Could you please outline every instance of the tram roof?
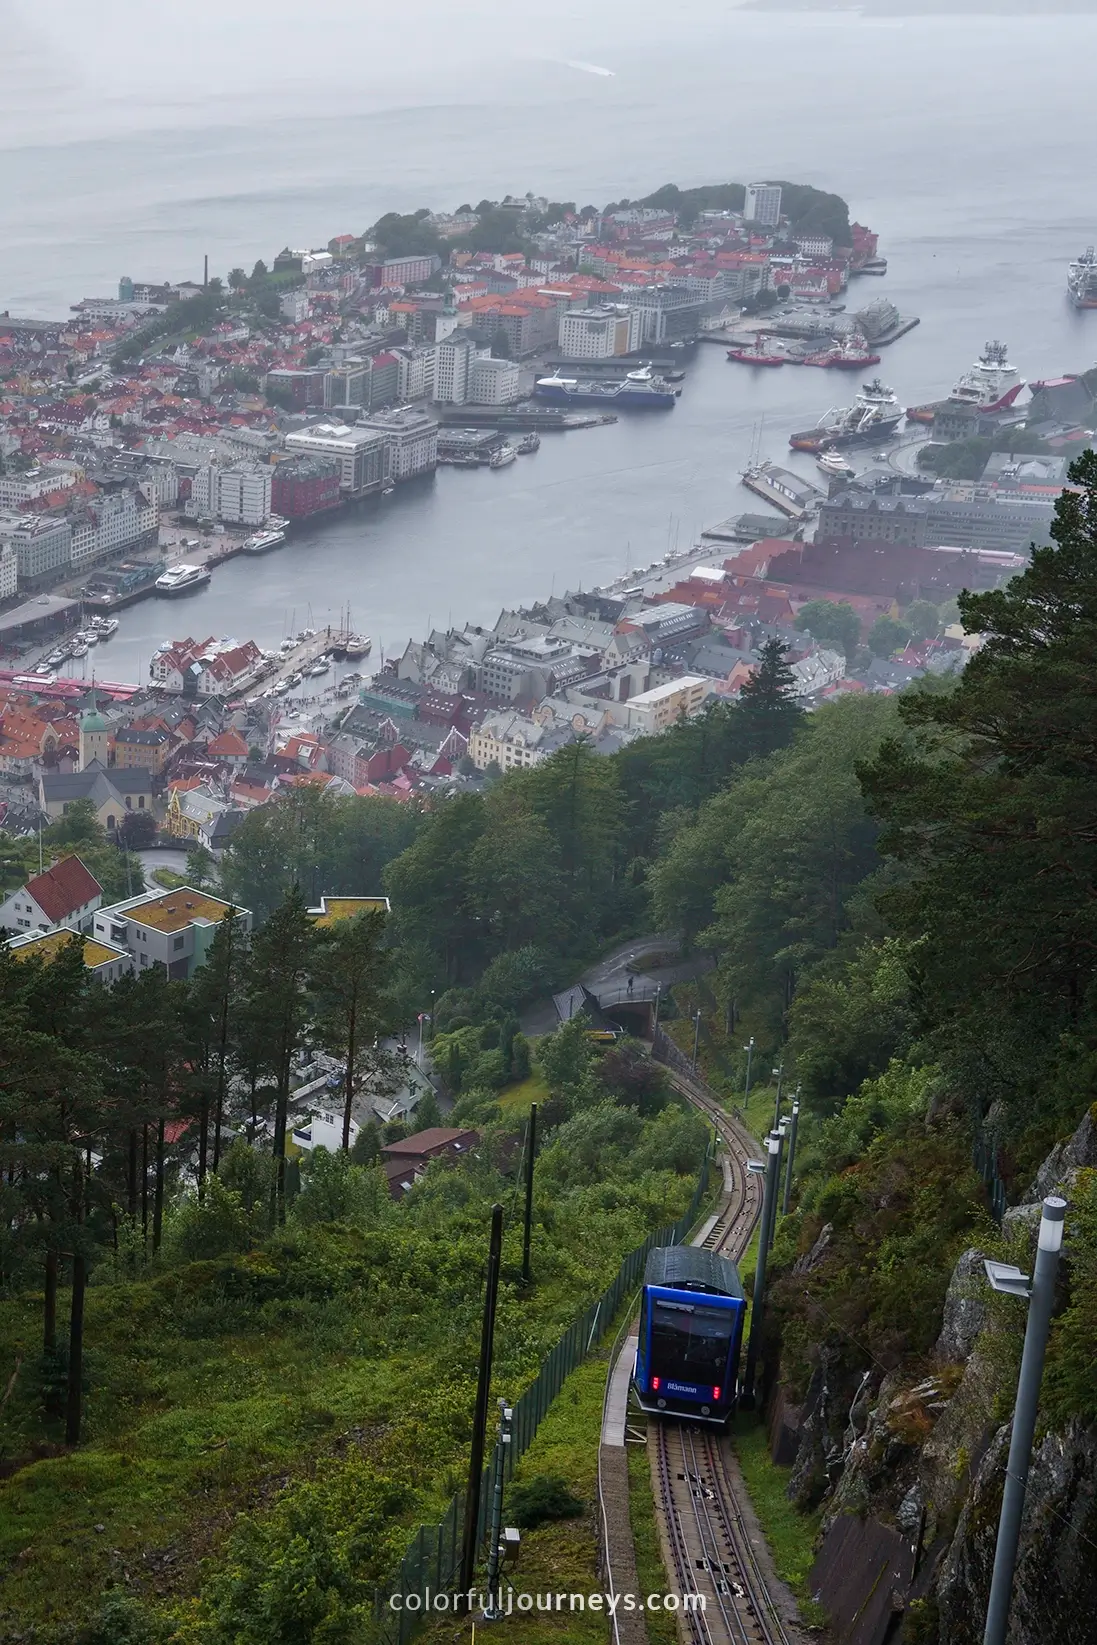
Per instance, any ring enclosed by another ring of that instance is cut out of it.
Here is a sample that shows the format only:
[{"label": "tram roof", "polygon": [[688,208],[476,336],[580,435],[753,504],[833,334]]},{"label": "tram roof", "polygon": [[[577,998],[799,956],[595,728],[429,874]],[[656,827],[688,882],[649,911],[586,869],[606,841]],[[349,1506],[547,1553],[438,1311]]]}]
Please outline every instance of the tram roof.
[{"label": "tram roof", "polygon": [[701,1290],[738,1299],[744,1296],[736,1264],[704,1248],[685,1245],[654,1247],[648,1255],[645,1273],[645,1284],[674,1288]]}]

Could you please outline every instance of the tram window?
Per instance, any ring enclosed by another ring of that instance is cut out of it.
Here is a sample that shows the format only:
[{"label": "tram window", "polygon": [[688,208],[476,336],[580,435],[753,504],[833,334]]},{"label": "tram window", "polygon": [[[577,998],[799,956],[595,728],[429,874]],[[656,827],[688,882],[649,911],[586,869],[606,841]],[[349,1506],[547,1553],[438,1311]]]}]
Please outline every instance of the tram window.
[{"label": "tram window", "polygon": [[695,1306],[677,1306],[656,1302],[654,1306],[652,1328],[652,1369],[659,1374],[687,1376],[700,1383],[723,1381],[735,1319],[733,1311]]}]

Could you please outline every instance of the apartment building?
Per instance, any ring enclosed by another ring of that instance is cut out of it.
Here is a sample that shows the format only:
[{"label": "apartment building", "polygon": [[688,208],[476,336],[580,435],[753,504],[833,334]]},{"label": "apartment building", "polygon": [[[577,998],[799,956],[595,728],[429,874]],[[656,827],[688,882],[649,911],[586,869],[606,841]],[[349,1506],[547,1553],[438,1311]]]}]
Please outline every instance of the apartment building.
[{"label": "apartment building", "polygon": [[471,362],[468,381],[468,401],[477,405],[492,405],[501,406],[515,403],[520,398],[520,370],[517,362],[507,359],[498,359],[487,356],[480,356]]},{"label": "apartment building", "polygon": [[387,447],[385,435],[376,429],[362,425],[351,427],[341,424],[323,423],[306,430],[286,435],[286,448],[291,451],[336,458],[340,464],[340,490],[343,498],[356,498],[378,491],[388,476],[386,467]]},{"label": "apartment building", "polygon": [[465,404],[469,398],[469,379],[472,362],[487,355],[489,351],[463,335],[455,334],[446,338],[437,345],[437,357],[434,398],[438,403]]},{"label": "apartment building", "polygon": [[221,920],[232,911],[243,932],[251,931],[251,913],[204,892],[185,886],[169,892],[150,892],[96,911],[92,933],[97,940],[129,951],[137,970],[160,964],[172,978],[188,979],[205,960]]},{"label": "apartment building", "polygon": [[437,469],[439,424],[426,410],[408,408],[375,413],[359,427],[375,431],[382,436],[386,447],[386,475],[398,484]]},{"label": "apartment building", "polygon": [[71,566],[72,530],[68,518],[62,515],[29,516],[18,514],[0,514],[0,545],[8,544],[16,556],[18,586],[33,591],[53,581]]},{"label": "apartment building", "polygon": [[640,310],[610,305],[564,311],[559,318],[558,341],[561,352],[571,360],[600,360],[628,354],[639,348],[642,334],[642,319]]}]

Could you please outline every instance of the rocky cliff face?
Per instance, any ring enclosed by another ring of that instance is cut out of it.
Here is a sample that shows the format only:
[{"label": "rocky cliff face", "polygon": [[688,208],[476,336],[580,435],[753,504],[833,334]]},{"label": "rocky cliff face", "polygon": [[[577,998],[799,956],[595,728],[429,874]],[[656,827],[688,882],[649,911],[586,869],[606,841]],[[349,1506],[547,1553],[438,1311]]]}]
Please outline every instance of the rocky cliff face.
[{"label": "rocky cliff face", "polygon": [[[980,1645],[989,1590],[1010,1429],[995,1413],[1008,1401],[1011,1376],[993,1339],[981,1251],[967,1250],[955,1266],[932,1366],[917,1376],[874,1373],[852,1388],[821,1361],[800,1414],[800,1442],[788,1492],[801,1506],[824,1505],[822,1568],[829,1536],[848,1513],[870,1518],[909,1539],[916,1572],[907,1594],[894,1596],[904,1613],[899,1637],[909,1645]],[[1097,1431],[1073,1422],[1062,1431],[1046,1431],[1038,1440],[1029,1477],[1008,1645],[1092,1645],[1097,1638]],[[1055,1150],[1038,1173],[1029,1201],[1008,1213],[1009,1226],[1034,1238],[1040,1198],[1057,1189],[1067,1195],[1079,1169],[1097,1165],[1097,1128],[1088,1114],[1074,1136]]]}]

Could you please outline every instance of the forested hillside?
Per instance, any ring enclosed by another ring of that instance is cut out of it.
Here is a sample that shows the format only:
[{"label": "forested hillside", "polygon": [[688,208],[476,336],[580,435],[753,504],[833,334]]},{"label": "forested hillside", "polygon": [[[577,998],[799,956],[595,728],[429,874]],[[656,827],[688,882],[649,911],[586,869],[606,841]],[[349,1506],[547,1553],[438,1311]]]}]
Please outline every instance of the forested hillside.
[{"label": "forested hillside", "polygon": [[[519,1029],[522,1012],[620,939],[674,931],[713,967],[664,998],[665,1019],[700,1010],[703,1064],[712,1084],[737,1100],[750,1038],[757,1074],[778,1059],[805,1105],[798,1193],[778,1233],[767,1373],[811,1414],[793,1488],[802,1505],[842,1500],[843,1424],[855,1393],[889,1399],[931,1369],[954,1264],[968,1245],[1007,1251],[1025,1223],[995,1225],[990,1190],[1021,1201],[1050,1147],[1075,1129],[1094,1097],[1094,695],[1097,690],[1097,458],[1085,456],[1060,507],[1055,541],[1008,590],[961,599],[964,624],[988,641],[959,680],[921,684],[899,697],[850,695],[804,715],[777,644],[738,698],[605,760],[579,742],[541,765],[424,809],[296,791],[248,817],[222,867],[223,892],[257,917],[251,940],[226,918],[207,965],[185,984],[151,970],[103,994],[71,949],[47,967],[0,950],[2,1229],[0,1239],[1,1640],[71,1645],[120,1641],[223,1645],[368,1639],[373,1589],[459,1482],[467,1453],[486,1222],[493,1199],[509,1208],[496,1385],[511,1398],[633,1245],[690,1201],[705,1137],[635,1044],[597,1050],[577,1022],[532,1045]],[[365,1128],[352,1149],[288,1161],[284,1147],[291,1083],[306,1045],[324,1047],[341,1070],[340,1110],[366,1082],[400,1075],[379,1043],[426,1013],[455,1122],[476,1126],[482,1144],[461,1169],[432,1169],[400,1204],[391,1201],[377,1155],[398,1129]],[[1087,1431],[1096,1420],[1093,1182],[1073,1176],[1066,1279],[1052,1341],[1046,1418]],[[534,1287],[517,1285],[516,1173],[530,1098],[540,1102],[545,1137],[536,1197]],[[1019,1323],[1009,1312],[987,1317],[985,1422],[1009,1395]],[[993,1497],[995,1477],[977,1475],[987,1435],[965,1431],[938,1534],[954,1535],[969,1483]],[[320,929],[306,913],[322,894],[385,891],[393,910]],[[966,1645],[955,1589],[920,1614],[921,1640]],[[899,1438],[914,1456],[937,1420],[920,1406]],[[895,1513],[885,1490],[859,1476],[876,1513]],[[1068,1607],[1070,1577],[1041,1602]]]}]

